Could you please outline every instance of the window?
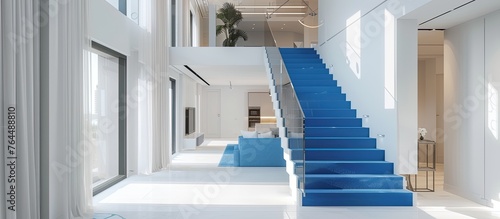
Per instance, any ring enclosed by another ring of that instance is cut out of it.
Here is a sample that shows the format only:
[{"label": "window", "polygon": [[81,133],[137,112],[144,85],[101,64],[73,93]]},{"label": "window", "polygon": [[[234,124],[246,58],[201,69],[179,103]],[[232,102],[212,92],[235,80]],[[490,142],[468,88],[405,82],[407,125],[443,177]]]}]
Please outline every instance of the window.
[{"label": "window", "polygon": [[170,134],[171,153],[172,155],[176,153],[176,137],[177,133],[176,129],[177,123],[176,117],[177,119],[176,111],[177,107],[176,100],[177,93],[176,95],[176,80],[170,77],[169,101],[170,109],[170,116],[169,118],[171,131]]},{"label": "window", "polygon": [[131,19],[133,21],[137,24],[139,24],[139,0],[105,0],[114,7],[124,15]]},{"label": "window", "polygon": [[175,47],[176,45],[176,27],[177,29],[176,20],[176,0],[171,0],[171,47]]},{"label": "window", "polygon": [[105,0],[109,3],[119,11],[126,16],[127,16],[127,0]]},{"label": "window", "polygon": [[126,107],[125,98],[126,92],[125,88],[126,82],[126,57],[97,43],[92,42],[92,48],[89,61],[89,87],[86,101],[88,102],[90,115],[86,116],[89,118],[88,125],[91,131],[90,136],[91,146],[92,176],[94,191],[94,195],[113,185],[126,177],[126,159],[125,155],[126,145]]},{"label": "window", "polygon": [[194,20],[192,11],[190,11],[190,46],[193,47],[194,47],[193,41],[195,32],[194,29]]}]

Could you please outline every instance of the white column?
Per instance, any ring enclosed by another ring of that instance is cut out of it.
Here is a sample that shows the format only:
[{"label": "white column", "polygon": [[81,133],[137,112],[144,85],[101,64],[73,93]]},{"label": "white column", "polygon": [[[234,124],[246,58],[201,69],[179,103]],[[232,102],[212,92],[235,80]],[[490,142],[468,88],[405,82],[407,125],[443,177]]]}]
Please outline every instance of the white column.
[{"label": "white column", "polygon": [[417,20],[397,20],[396,65],[397,93],[398,131],[398,161],[396,171],[400,174],[417,174],[417,143],[418,121],[418,38],[418,27]]}]

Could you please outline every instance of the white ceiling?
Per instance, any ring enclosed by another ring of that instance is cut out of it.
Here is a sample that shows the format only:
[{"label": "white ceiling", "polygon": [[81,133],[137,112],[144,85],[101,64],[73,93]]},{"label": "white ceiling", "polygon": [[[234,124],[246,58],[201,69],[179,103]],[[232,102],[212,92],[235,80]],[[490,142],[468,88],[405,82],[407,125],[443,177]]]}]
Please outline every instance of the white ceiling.
[{"label": "white ceiling", "polygon": [[[317,0],[307,0],[305,1],[311,9],[307,7],[303,0],[279,0],[208,0],[208,3],[215,4],[217,9],[225,2],[229,2],[233,3],[237,6],[268,6],[270,5],[279,8],[249,8],[239,9],[243,14],[243,21],[238,25],[239,29],[249,32],[255,31],[260,32],[265,31],[264,24],[267,21],[272,31],[288,31],[300,34],[304,34],[304,27],[297,21],[308,16],[313,11],[317,12],[318,4]],[[265,14],[245,14],[245,12],[252,13],[267,13],[271,15],[271,18],[267,19]],[[284,8],[288,6],[302,6],[302,8]],[[285,15],[279,13],[301,13],[303,14]],[[313,19],[316,23],[312,23],[309,25],[315,25],[317,24],[317,19]],[[202,5],[198,7],[206,7]],[[280,9],[279,7],[283,5]]]},{"label": "white ceiling", "polygon": [[434,0],[403,17],[405,19],[417,19],[419,23],[424,22],[443,13],[453,10],[446,14],[427,23],[419,26],[420,29],[446,29],[484,15],[500,9],[500,0],[477,0],[463,7],[456,10],[453,9],[471,1],[472,0]]}]

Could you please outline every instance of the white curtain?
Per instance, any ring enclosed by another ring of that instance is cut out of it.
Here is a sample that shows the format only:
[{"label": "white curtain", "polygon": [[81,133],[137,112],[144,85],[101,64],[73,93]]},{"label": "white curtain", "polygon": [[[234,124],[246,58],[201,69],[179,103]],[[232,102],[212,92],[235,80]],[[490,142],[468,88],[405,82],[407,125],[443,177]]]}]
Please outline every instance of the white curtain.
[{"label": "white curtain", "polygon": [[139,24],[143,29],[139,51],[139,61],[141,64],[139,85],[139,91],[143,92],[139,107],[139,138],[138,159],[139,173],[144,174],[149,174],[166,168],[169,161],[168,134],[168,91],[169,81],[167,73],[167,33],[166,29],[168,24],[167,9],[168,1],[160,0],[145,0],[139,2],[140,14]]},{"label": "white curtain", "polygon": [[47,57],[41,60],[48,69],[42,68],[41,75],[41,112],[44,116],[41,125],[43,129],[41,147],[44,152],[41,157],[43,173],[41,177],[43,187],[42,199],[43,217],[54,218],[92,218],[92,190],[90,153],[91,143],[89,132],[90,125],[86,124],[89,107],[86,101],[88,92],[88,75],[89,41],[87,31],[88,4],[87,0],[43,0],[43,7],[48,7],[47,13],[50,18],[45,29],[47,36],[42,37],[42,42],[47,45],[41,51],[41,55]]},{"label": "white curtain", "polygon": [[40,194],[40,168],[39,152],[40,147],[39,110],[38,86],[39,76],[39,41],[38,28],[35,24],[37,20],[34,16],[38,7],[38,0],[27,0],[23,1],[11,0],[2,0],[0,4],[0,42],[1,46],[0,57],[0,76],[1,80],[0,87],[0,125],[1,129],[0,140],[2,147],[0,151],[0,162],[2,166],[0,170],[0,218],[40,218],[39,210],[40,206],[39,198]]}]

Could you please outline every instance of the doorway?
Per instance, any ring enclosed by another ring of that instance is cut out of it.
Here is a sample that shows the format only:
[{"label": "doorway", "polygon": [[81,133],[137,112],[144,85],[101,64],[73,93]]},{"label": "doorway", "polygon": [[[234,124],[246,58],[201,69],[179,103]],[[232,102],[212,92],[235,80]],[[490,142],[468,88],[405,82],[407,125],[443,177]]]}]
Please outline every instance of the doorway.
[{"label": "doorway", "polygon": [[209,90],[207,93],[207,102],[206,119],[207,123],[206,130],[206,137],[211,138],[220,138],[221,136],[221,91],[219,90]]},{"label": "doorway", "polygon": [[[444,181],[444,146],[444,111],[444,35],[444,31],[434,30],[419,30],[418,33],[418,127],[427,129],[426,140],[434,141],[436,146],[435,159],[436,159],[435,186],[435,190],[442,190]],[[419,162],[422,164],[425,160],[425,154],[432,153],[419,148]],[[427,172],[419,171],[419,177]]]}]

